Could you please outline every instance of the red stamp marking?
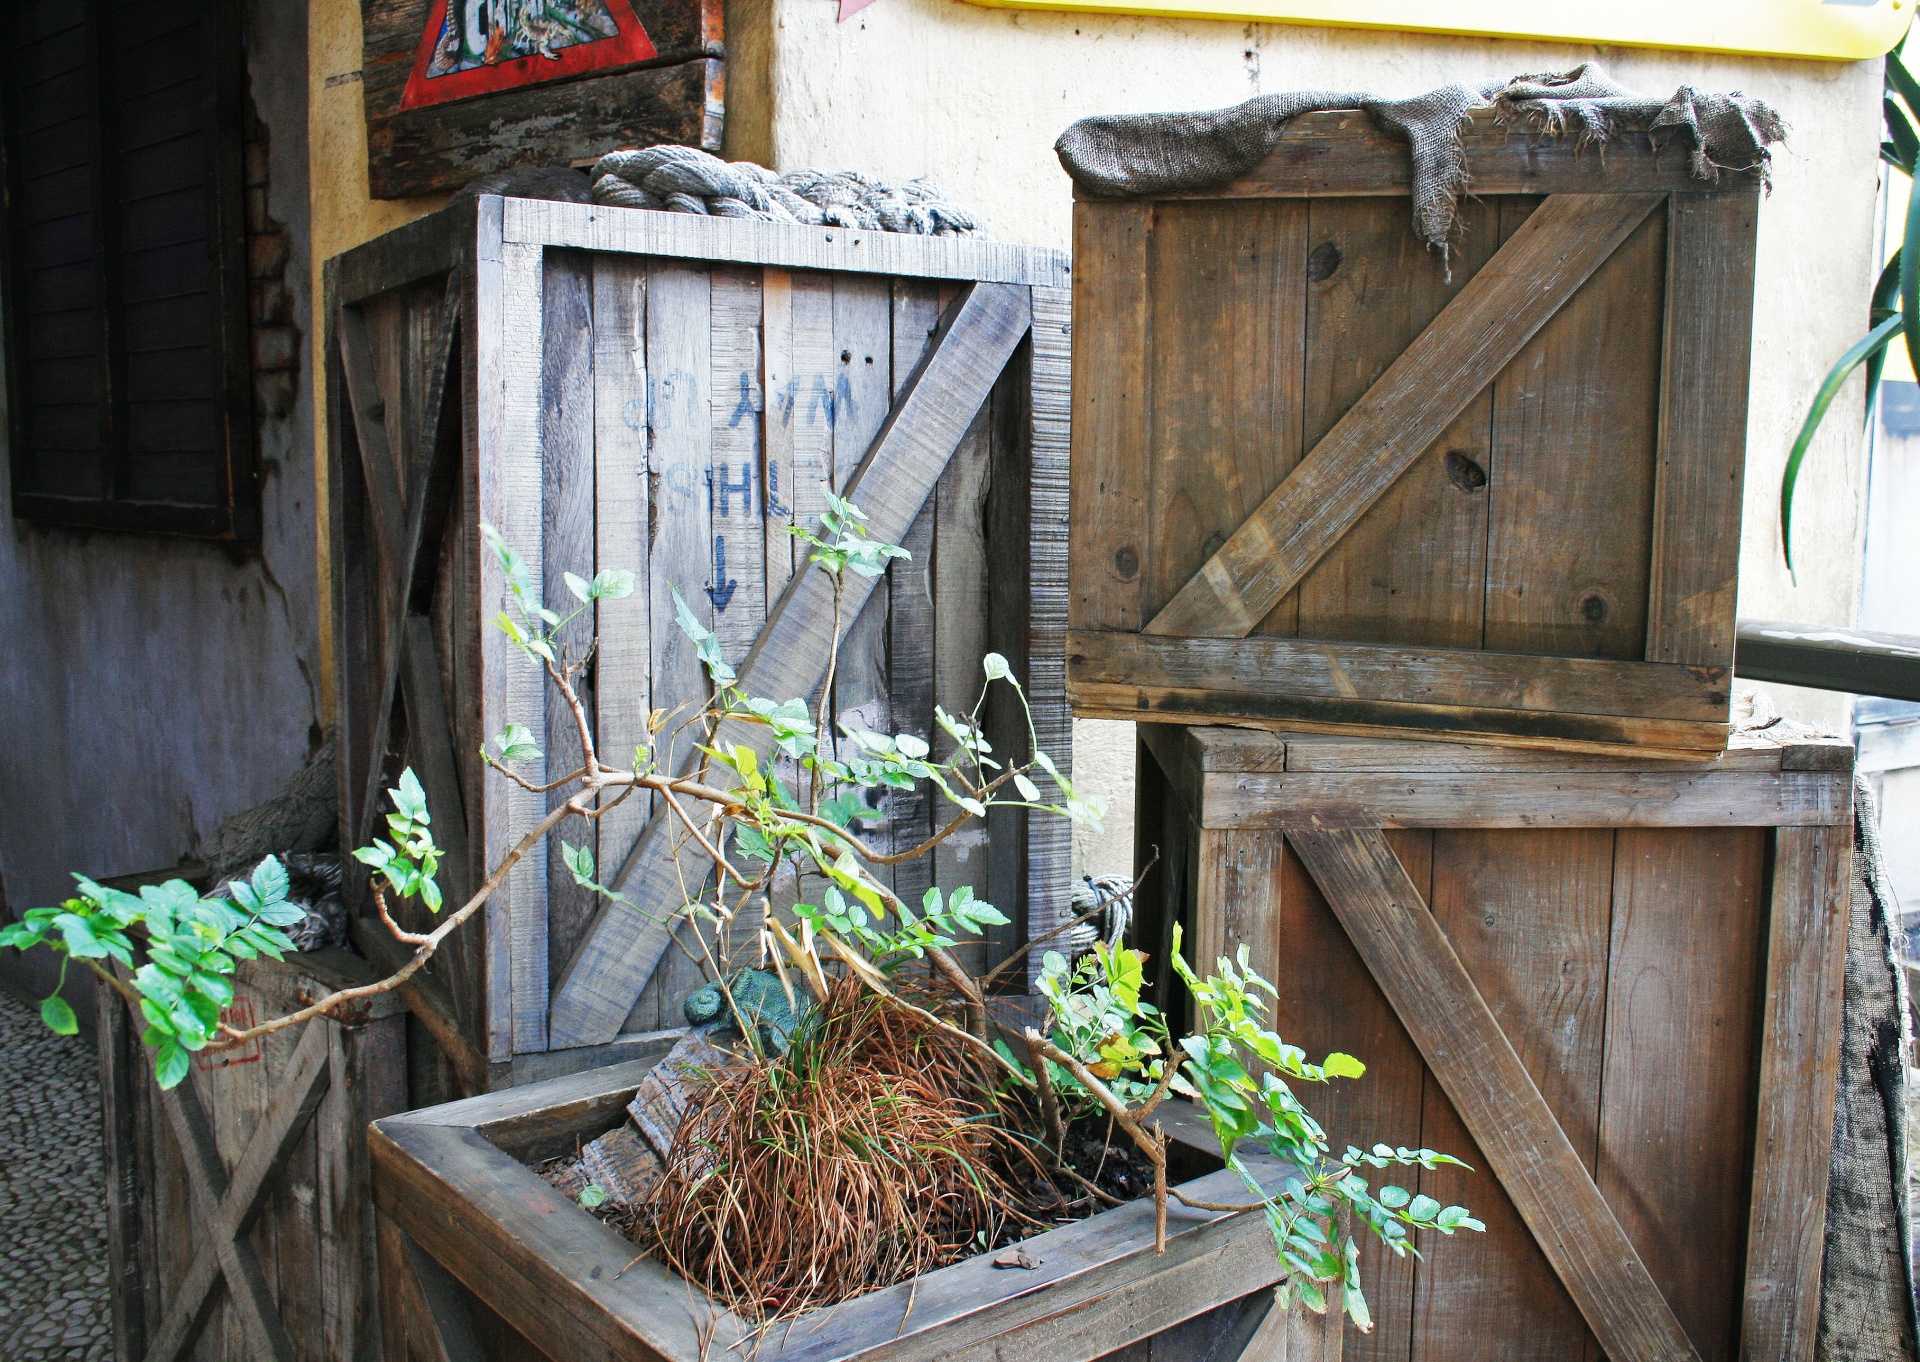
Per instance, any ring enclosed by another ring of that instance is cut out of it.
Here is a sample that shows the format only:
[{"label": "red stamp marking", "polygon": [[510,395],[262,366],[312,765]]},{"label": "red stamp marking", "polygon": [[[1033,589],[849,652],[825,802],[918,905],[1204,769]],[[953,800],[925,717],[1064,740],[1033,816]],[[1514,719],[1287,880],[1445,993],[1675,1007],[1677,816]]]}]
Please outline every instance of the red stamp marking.
[{"label": "red stamp marking", "polygon": [[[194,1056],[194,1066],[199,1072],[208,1073],[227,1067],[261,1061],[262,1048],[260,1038],[255,1038],[230,1050],[202,1051]],[[221,1010],[220,1022],[244,1031],[257,1023],[250,996],[237,995],[233,1003]]]}]

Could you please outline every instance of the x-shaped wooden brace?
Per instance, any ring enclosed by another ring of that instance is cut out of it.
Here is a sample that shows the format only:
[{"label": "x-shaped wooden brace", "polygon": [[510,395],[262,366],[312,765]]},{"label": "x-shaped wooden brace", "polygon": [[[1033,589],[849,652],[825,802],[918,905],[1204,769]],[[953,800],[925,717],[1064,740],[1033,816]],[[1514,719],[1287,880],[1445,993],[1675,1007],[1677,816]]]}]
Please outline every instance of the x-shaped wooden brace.
[{"label": "x-shaped wooden brace", "polygon": [[1145,633],[1189,637],[1245,637],[1448,427],[1663,199],[1659,194],[1561,194],[1548,197],[1428,326],[1152,620]]},{"label": "x-shaped wooden brace", "polygon": [[[341,306],[335,316],[335,336],[373,528],[385,569],[384,618],[390,622],[381,682],[373,698],[367,780],[355,830],[359,843],[373,835],[396,685],[402,691],[417,770],[433,812],[435,833],[456,896],[464,891],[468,851],[466,820],[430,616],[415,609],[423,564],[429,564],[446,511],[447,493],[439,487],[447,411],[457,396],[449,387],[460,317],[459,272],[449,274],[434,359],[427,380],[424,419],[415,448],[417,465],[404,503],[394,461],[384,398],[380,396],[364,320],[357,307]],[[400,988],[401,997],[447,1052],[461,1089],[469,1094],[486,1090],[487,1061],[459,1029],[452,999],[438,982],[422,972]],[[371,951],[382,969],[397,968],[401,958],[383,939]]]},{"label": "x-shaped wooden brace", "polygon": [[1286,835],[1478,1145],[1607,1355],[1614,1362],[1699,1362],[1692,1343],[1410,877],[1380,829],[1288,829]]},{"label": "x-shaped wooden brace", "polygon": [[160,1103],[179,1147],[195,1206],[196,1240],[200,1246],[146,1354],[146,1362],[174,1362],[188,1354],[219,1298],[214,1288],[222,1281],[255,1357],[271,1362],[293,1362],[296,1353],[249,1235],[270,1191],[300,1140],[330,1083],[328,1026],[316,1021],[307,1023],[283,1080],[229,1179],[204,1108],[190,1084],[159,1092]]}]

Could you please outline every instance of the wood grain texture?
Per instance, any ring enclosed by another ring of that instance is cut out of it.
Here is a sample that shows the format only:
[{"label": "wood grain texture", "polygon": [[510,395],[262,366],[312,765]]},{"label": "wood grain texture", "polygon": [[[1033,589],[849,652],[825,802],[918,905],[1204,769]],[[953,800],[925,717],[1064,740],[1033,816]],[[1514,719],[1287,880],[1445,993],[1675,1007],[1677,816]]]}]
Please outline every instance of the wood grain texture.
[{"label": "wood grain texture", "polygon": [[1752,190],[1724,195],[1675,194],[1669,201],[1663,364],[1652,529],[1646,659],[1726,666],[1733,656],[1742,487],[1744,478],[1758,194]]},{"label": "wood grain texture", "polygon": [[1280,483],[1301,457],[1301,403],[1307,299],[1307,204],[1272,200],[1259,202],[1171,204],[1155,210],[1146,275],[1152,356],[1145,402],[1152,413],[1147,448],[1150,513],[1144,556],[1144,612],[1150,616],[1169,600]]},{"label": "wood grain texture", "polygon": [[712,271],[711,463],[708,494],[711,505],[712,549],[708,580],[702,585],[715,611],[714,630],[730,662],[744,657],[766,616],[767,582],[761,430],[765,399],[761,384],[763,303],[759,270],[722,267]]},{"label": "wood grain texture", "polygon": [[[1493,473],[1490,392],[1482,391],[1333,547],[1256,629],[1257,633],[1472,647],[1480,646],[1484,586],[1487,495],[1483,479]],[[1424,246],[1413,228],[1411,198],[1404,203],[1363,198],[1311,200],[1306,252],[1300,270],[1306,285],[1304,444],[1311,449],[1485,264],[1502,240],[1497,201],[1462,203],[1458,244],[1444,260]],[[1461,458],[1479,469],[1483,482],[1476,487]]]},{"label": "wood grain texture", "polygon": [[[1065,662],[1068,607],[1071,410],[1070,379],[1071,297],[1065,289],[1037,287],[1032,291],[1033,324],[1029,349],[1024,468],[1028,495],[1026,620],[1028,696],[1037,743],[1064,771],[1073,769],[1073,722],[1065,691]],[[1027,839],[1027,924],[1030,932],[1047,930],[1067,907],[1072,862],[1071,825],[1058,817],[1029,817]],[[1041,961],[1028,957],[1029,984]]]},{"label": "wood grain texture", "polygon": [[1151,350],[1147,273],[1154,210],[1148,204],[1076,204],[1074,215],[1074,254],[1080,270],[1073,298],[1073,328],[1078,337],[1100,337],[1100,344],[1076,344],[1072,387],[1072,476],[1070,538],[1086,548],[1071,557],[1069,615],[1073,628],[1134,631],[1144,622],[1142,571],[1146,563],[1149,359]]},{"label": "wood grain texture", "polygon": [[[1754,1135],[1754,1058],[1760,1047],[1760,1001],[1766,949],[1765,831],[1748,827],[1701,827],[1683,831],[1624,830],[1617,836],[1604,1090],[1597,1181],[1703,1359],[1731,1359],[1738,1348],[1744,1270],[1741,1253]],[[1688,1056],[1685,1082],[1669,1073],[1674,1055]]]},{"label": "wood grain texture", "polygon": [[1382,833],[1373,830],[1325,831],[1291,830],[1289,838],[1501,1181],[1609,1357],[1619,1362],[1657,1357],[1692,1362],[1699,1355],[1600,1191]]},{"label": "wood grain texture", "polygon": [[1748,1223],[1739,1353],[1744,1362],[1813,1358],[1819,1317],[1820,1277],[1837,1074],[1848,925],[1853,896],[1851,827],[1782,830],[1775,834],[1767,934],[1768,949],[1761,1019],[1751,1217]]},{"label": "wood grain texture", "polygon": [[[1665,212],[1656,208],[1505,367],[1493,387],[1493,465],[1487,538],[1485,646],[1492,649],[1638,659],[1645,655],[1647,584],[1661,379]],[[1523,235],[1552,202],[1532,211],[1524,199],[1503,203],[1503,221],[1525,215],[1512,232]]]},{"label": "wood grain texture", "polygon": [[1029,284],[1066,288],[1072,283],[1067,253],[1053,249],[1005,243],[979,238],[953,238],[806,226],[529,199],[502,200],[505,240],[661,257],[681,257],[792,269],[929,278],[957,281]]},{"label": "wood grain texture", "polygon": [[[543,605],[565,619],[582,606],[568,585],[564,574],[589,582],[596,572],[597,501],[592,274],[589,259],[576,253],[553,251],[543,261],[544,311],[541,362],[541,537]],[[576,882],[562,859],[564,846],[583,847],[600,860],[598,825],[587,818],[570,818],[546,838],[547,911],[544,958],[549,980],[565,960],[597,907],[596,896]],[[544,748],[550,779],[583,767],[585,752],[571,708],[556,686],[542,687]],[[598,633],[597,607],[590,605],[555,636],[562,660],[568,666],[587,657]],[[595,712],[596,671],[583,670],[574,683],[589,717]],[[566,786],[547,793],[543,814],[565,804],[578,790]],[[529,994],[515,1002],[544,1014],[546,999]],[[529,1023],[527,1050],[545,1050]]]},{"label": "wood grain texture", "polygon": [[1202,786],[1206,821],[1209,826],[1250,828],[1481,827],[1560,827],[1833,826],[1850,819],[1850,778],[1837,773],[1721,771],[1677,764],[1671,771],[1652,763],[1640,770],[1542,772],[1520,780],[1503,773],[1428,772],[1366,773],[1208,774]]},{"label": "wood grain texture", "polygon": [[[869,515],[869,534],[896,543],[918,514],[946,462],[1031,323],[1027,291],[1014,286],[977,285],[954,305],[930,356],[896,404],[846,488]],[[666,932],[637,913],[625,909],[599,917],[555,992],[551,1025],[556,1045],[602,1044],[617,1033],[667,944]],[[767,626],[739,669],[743,685],[754,694],[807,695],[818,683],[824,667],[823,635],[833,629],[833,591],[822,573],[797,575],[769,613]],[[683,900],[664,827],[656,820],[614,877],[643,906],[671,912]],[[873,588],[870,580],[855,576],[845,588],[842,617],[855,617]],[[765,729],[742,726],[722,739],[765,745]],[[657,308],[660,275],[656,275],[650,306]]]},{"label": "wood grain texture", "polygon": [[1656,206],[1655,195],[1612,194],[1553,197],[1532,214],[1430,325],[1343,416],[1286,480],[1149,624],[1149,632],[1186,636],[1245,636],[1440,434]]},{"label": "wood grain texture", "polygon": [[[1471,111],[1461,129],[1462,144],[1478,195],[1651,192],[1738,192],[1754,185],[1750,175],[1724,175],[1717,183],[1695,180],[1683,156],[1657,154],[1648,139],[1624,137],[1609,145],[1604,160],[1574,138],[1548,134],[1537,128],[1502,122],[1492,108]],[[1363,110],[1310,112],[1290,121],[1268,156],[1233,181],[1169,198],[1215,198],[1352,195],[1399,196],[1409,193],[1413,170],[1404,144],[1378,129]]]},{"label": "wood grain texture", "polygon": [[1534,653],[1495,653],[1472,649],[1282,638],[1219,639],[1073,630],[1068,635],[1068,677],[1077,688],[1205,694],[1260,691],[1280,701],[1307,699],[1386,702],[1439,707],[1473,707],[1528,712],[1725,723],[1731,676],[1723,670]]},{"label": "wood grain texture", "polygon": [[[1600,1114],[1614,836],[1610,829],[1556,831],[1445,830],[1434,833],[1432,914],[1585,1167],[1593,1170]],[[1417,1173],[1419,1191],[1446,1204],[1467,1204],[1488,1231],[1428,1241],[1429,1256],[1419,1269],[1412,1353],[1417,1362],[1513,1362],[1540,1357],[1600,1359],[1581,1316],[1507,1195],[1485,1171],[1486,1161],[1431,1074],[1422,1099],[1421,1141],[1470,1163],[1478,1172],[1446,1167]]]}]

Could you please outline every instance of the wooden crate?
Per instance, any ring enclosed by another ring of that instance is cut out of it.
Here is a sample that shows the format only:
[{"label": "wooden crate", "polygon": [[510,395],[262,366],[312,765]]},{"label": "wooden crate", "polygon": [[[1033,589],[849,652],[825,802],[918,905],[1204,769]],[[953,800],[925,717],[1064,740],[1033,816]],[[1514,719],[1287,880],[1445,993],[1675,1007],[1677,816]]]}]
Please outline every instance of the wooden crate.
[{"label": "wooden crate", "polygon": [[[625,1106],[664,1047],[643,1059],[388,1118],[372,1132],[387,1362],[483,1356],[514,1362],[593,1357],[633,1362],[697,1362],[738,1353],[771,1362],[980,1362],[1025,1356],[1056,1362],[1234,1362],[1339,1362],[1340,1330],[1317,1315],[1268,1311],[1281,1269],[1263,1220],[1169,1206],[1168,1251],[1155,1254],[1150,1197],[1024,1241],[1039,1269],[995,1270],[988,1253],[773,1329],[756,1349],[739,1319],[567,1199],[528,1166],[571,1151],[626,1119]],[[1210,1127],[1177,1098],[1161,1108],[1160,1123],[1171,1138],[1170,1172],[1190,1199],[1236,1202],[1246,1195],[1238,1176],[1221,1170]],[[1255,1175],[1274,1183],[1292,1170],[1263,1156],[1246,1160]]]},{"label": "wooden crate", "polygon": [[1695,181],[1683,156],[1656,158],[1639,135],[1622,136],[1601,154],[1475,113],[1464,137],[1474,185],[1449,259],[1423,248],[1412,230],[1407,151],[1354,110],[1295,119],[1265,162],[1224,188],[1160,199],[1075,203],[1073,534],[1068,692],[1079,715],[1182,723],[1253,720],[1313,731],[1379,731],[1578,750],[1712,751],[1725,745],[1733,651],[1758,187],[1750,175]]},{"label": "wooden crate", "polygon": [[[831,597],[785,528],[822,510],[821,483],[851,489],[876,534],[913,551],[876,585],[850,579],[835,706],[865,727],[922,734],[945,752],[933,708],[969,709],[981,683],[980,656],[997,649],[1028,683],[1041,744],[1060,761],[1070,760],[1070,719],[1063,696],[1068,279],[1060,253],[969,239],[927,238],[490,197],[454,206],[329,262],[333,558],[343,843],[357,847],[378,829],[384,789],[407,763],[421,775],[443,847],[447,897],[458,903],[547,807],[478,761],[481,743],[513,720],[533,727],[552,777],[565,773],[578,745],[564,707],[493,623],[504,584],[478,529],[491,523],[525,556],[550,605],[572,608],[561,573],[636,568],[642,590],[599,609],[600,648],[585,687],[601,750],[615,760],[649,738],[647,712],[706,698],[706,677],[671,615],[675,586],[711,627],[753,691],[785,698],[818,689]],[[574,883],[554,846],[522,863],[476,924],[451,940],[409,999],[449,1054],[458,1083],[416,1083],[415,1104],[614,1060],[674,1025],[698,972],[635,912],[603,906]],[[916,900],[930,881],[972,884],[1013,918],[1008,935],[1049,926],[1067,896],[1067,825],[1007,810],[896,874],[895,890]],[[592,829],[563,828],[638,900],[669,913],[683,898],[671,854],[639,798]],[[889,803],[890,824],[903,846],[931,832],[937,810],[924,787]],[[1002,708],[989,717],[997,745],[1013,743],[1019,716]]]},{"label": "wooden crate", "polygon": [[[151,1052],[139,1042],[145,1025],[115,992],[97,989],[115,1357],[122,1362],[373,1362],[382,1355],[377,1316],[376,1246],[367,1149],[369,1123],[406,1106],[404,1013],[392,995],[365,1000],[336,1020],[314,1020],[222,1054],[200,1056],[181,1086],[163,1094],[152,1079]],[[287,1013],[331,989],[368,983],[374,976],[366,960],[329,950],[241,963],[227,1019],[240,1026]]]},{"label": "wooden crate", "polygon": [[1255,968],[1278,984],[1277,1030],[1315,1055],[1337,1047],[1368,1063],[1365,1079],[1309,1095],[1335,1141],[1436,1147],[1484,1170],[1420,1172],[1418,1191],[1474,1209],[1488,1232],[1438,1241],[1420,1265],[1368,1254],[1376,1333],[1346,1338],[1348,1358],[1804,1359],[1813,1357],[1838,1048],[1852,837],[1852,748],[1839,740],[1778,743],[1742,733],[1717,761],[1693,765],[1458,745],[1148,726],[1139,839],[1168,853],[1142,900],[1144,945],[1185,917],[1191,956],[1207,962],[1246,943]]}]

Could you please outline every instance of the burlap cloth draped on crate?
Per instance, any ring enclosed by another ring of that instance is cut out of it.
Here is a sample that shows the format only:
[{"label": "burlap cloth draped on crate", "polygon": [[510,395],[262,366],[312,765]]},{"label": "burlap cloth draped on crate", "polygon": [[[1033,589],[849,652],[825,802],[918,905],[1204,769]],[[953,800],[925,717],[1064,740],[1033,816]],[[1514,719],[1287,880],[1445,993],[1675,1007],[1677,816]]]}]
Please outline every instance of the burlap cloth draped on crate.
[{"label": "burlap cloth draped on crate", "polygon": [[1786,132],[1779,115],[1763,101],[1735,93],[1714,95],[1684,85],[1668,99],[1646,96],[1616,83],[1594,62],[1564,72],[1526,75],[1473,87],[1452,83],[1415,97],[1397,100],[1366,92],[1300,91],[1261,96],[1229,108],[1199,112],[1092,116],[1073,123],[1055,144],[1059,158],[1082,192],[1103,197],[1138,197],[1201,189],[1230,181],[1268,154],[1289,121],[1311,111],[1362,108],[1381,130],[1411,146],[1415,227],[1422,240],[1444,252],[1455,221],[1456,200],[1470,185],[1470,174],[1460,137],[1460,124],[1473,109],[1494,107],[1502,118],[1600,146],[1628,132],[1646,133],[1658,147],[1685,153],[1695,177],[1712,180],[1723,170],[1766,172],[1771,148]]}]

